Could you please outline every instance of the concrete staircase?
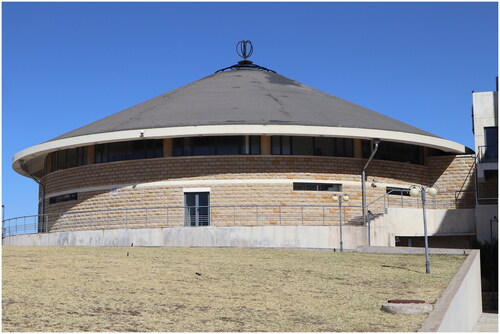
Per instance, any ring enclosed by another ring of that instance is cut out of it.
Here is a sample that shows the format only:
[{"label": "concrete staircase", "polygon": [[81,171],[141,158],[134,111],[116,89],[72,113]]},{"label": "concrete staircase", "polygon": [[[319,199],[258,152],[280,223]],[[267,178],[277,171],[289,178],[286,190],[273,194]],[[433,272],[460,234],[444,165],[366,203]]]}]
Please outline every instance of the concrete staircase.
[{"label": "concrete staircase", "polygon": [[[357,226],[364,226],[364,222],[363,217],[361,214],[360,216],[356,216],[348,221],[346,224],[346,225]],[[372,223],[380,217],[381,217],[385,214],[383,213],[377,213],[373,215],[371,221]]]}]

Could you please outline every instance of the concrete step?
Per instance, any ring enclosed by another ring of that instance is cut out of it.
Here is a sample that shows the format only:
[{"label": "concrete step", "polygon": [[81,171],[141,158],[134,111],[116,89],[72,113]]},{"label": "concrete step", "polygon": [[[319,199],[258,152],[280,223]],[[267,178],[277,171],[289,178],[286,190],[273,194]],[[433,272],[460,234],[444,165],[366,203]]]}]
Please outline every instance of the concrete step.
[{"label": "concrete step", "polygon": [[475,327],[474,326],[473,332],[493,332],[497,333],[498,331],[498,314],[496,313],[482,313],[481,317]]}]

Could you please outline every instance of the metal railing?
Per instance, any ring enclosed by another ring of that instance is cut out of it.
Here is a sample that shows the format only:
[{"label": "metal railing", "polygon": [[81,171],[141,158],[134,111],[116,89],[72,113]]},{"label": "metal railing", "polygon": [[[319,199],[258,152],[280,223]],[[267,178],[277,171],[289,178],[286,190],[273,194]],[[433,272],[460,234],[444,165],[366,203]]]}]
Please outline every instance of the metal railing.
[{"label": "metal railing", "polygon": [[486,145],[482,145],[484,146],[478,146],[477,152],[476,152],[478,160],[478,162],[482,163],[489,162],[498,162],[498,146]]},{"label": "metal railing", "polygon": [[[272,225],[339,225],[339,205],[243,205],[241,206],[187,206],[151,207],[80,211],[74,211],[17,217],[4,220],[2,228],[2,237],[21,234],[65,231],[111,229],[124,228],[159,228],[189,226],[249,226]],[[421,199],[408,196],[403,190],[392,190],[367,204],[367,208],[373,215],[378,216],[385,214],[388,208],[421,208]],[[463,201],[466,196],[453,192],[440,192],[435,198],[428,198],[426,206],[430,209],[447,209],[464,208]],[[362,212],[362,206],[345,203],[342,207],[342,223],[348,225],[363,225]],[[473,193],[470,201],[473,205],[474,200]]]},{"label": "metal railing", "polygon": [[[271,225],[339,225],[339,207],[335,205],[326,206],[314,205],[247,205],[243,206],[185,206],[136,208],[80,211],[75,211],[18,217],[4,220],[2,231],[3,237],[20,234],[65,231],[127,228],[159,228],[189,226],[248,226]],[[362,214],[361,206],[351,206],[342,206],[342,220],[344,224],[349,224],[349,220]]]},{"label": "metal railing", "polygon": [[[386,213],[386,208],[421,208],[421,200],[420,195],[417,197],[412,197],[406,192],[398,190],[392,190],[380,196],[367,204],[368,209],[373,213]],[[429,197],[427,199],[427,208],[432,209],[451,209],[474,208],[475,191],[445,191],[443,192],[439,192],[435,198]]]}]

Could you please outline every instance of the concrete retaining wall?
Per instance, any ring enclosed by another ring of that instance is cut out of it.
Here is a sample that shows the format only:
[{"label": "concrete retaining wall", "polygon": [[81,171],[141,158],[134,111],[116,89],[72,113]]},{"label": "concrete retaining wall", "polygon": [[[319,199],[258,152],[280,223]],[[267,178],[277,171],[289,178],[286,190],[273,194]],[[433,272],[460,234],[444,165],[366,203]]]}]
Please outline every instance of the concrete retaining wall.
[{"label": "concrete retaining wall", "polygon": [[[382,216],[376,218],[371,225],[371,245],[376,246],[386,246],[395,247],[395,236],[424,236],[423,217],[422,208],[387,208],[387,212]],[[454,236],[472,235],[476,233],[474,209],[426,209],[428,234],[430,236]]]},{"label": "concrete retaining wall", "polygon": [[[419,332],[471,332],[481,316],[482,312],[481,282],[480,263],[480,254],[479,250],[447,249],[429,248],[430,254],[469,254],[465,261],[450,282],[448,286],[434,306],[434,310],[428,316]],[[424,254],[425,248],[405,247],[368,247],[364,246],[358,248],[358,252],[378,253],[387,254]]]},{"label": "concrete retaining wall", "polygon": [[[427,223],[428,235],[451,235],[472,234],[476,232],[475,225],[474,209],[426,209],[427,217]],[[424,234],[423,227],[423,218],[422,209],[400,208],[388,208],[387,213],[383,218],[386,226],[394,233],[401,236],[421,236]]]},{"label": "concrete retaining wall", "polygon": [[[135,246],[163,246],[186,247],[275,247],[298,248],[340,248],[339,226],[251,226],[249,227],[178,227],[151,229],[124,229],[58,232],[12,236],[3,239],[3,245],[30,246],[130,246],[133,242]],[[367,243],[366,228],[355,226],[343,226],[343,244],[345,249],[354,249]]]},{"label": "concrete retaining wall", "polygon": [[434,306],[434,311],[428,316],[419,332],[471,332],[481,316],[482,310],[481,284],[480,267],[480,252],[477,250],[472,250],[467,258],[448,286]]}]

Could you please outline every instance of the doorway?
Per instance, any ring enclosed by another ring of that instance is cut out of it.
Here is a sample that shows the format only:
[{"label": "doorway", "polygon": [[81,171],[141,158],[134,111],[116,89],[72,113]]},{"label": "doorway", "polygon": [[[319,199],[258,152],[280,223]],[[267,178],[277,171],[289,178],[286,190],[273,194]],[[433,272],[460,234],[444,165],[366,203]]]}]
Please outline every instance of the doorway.
[{"label": "doorway", "polygon": [[190,192],[184,194],[185,198],[185,226],[210,226],[210,206],[209,208],[210,192]]}]

